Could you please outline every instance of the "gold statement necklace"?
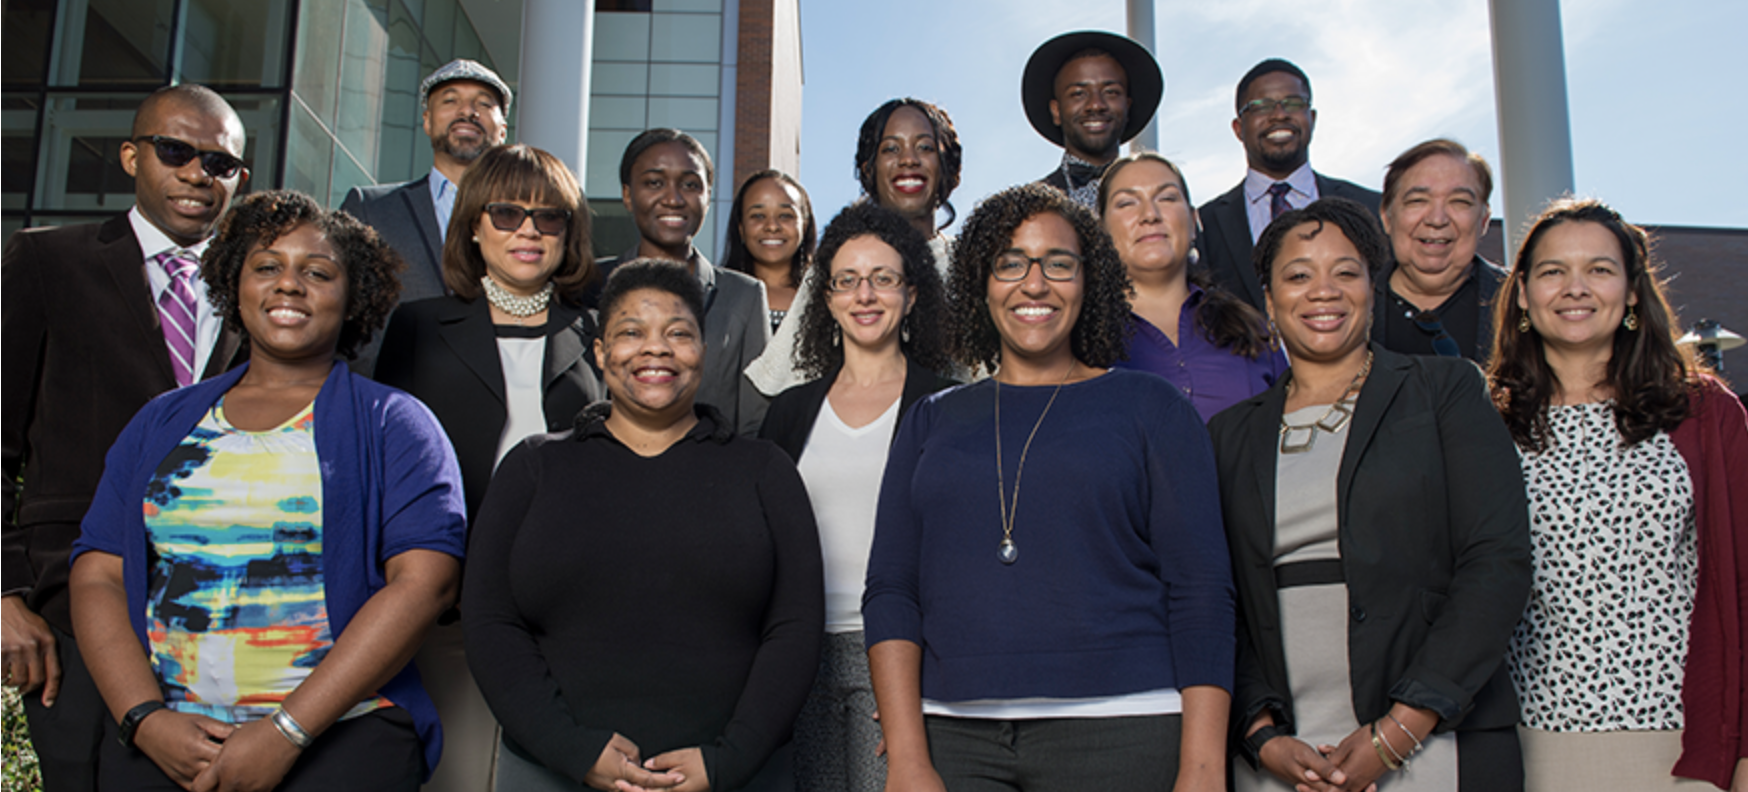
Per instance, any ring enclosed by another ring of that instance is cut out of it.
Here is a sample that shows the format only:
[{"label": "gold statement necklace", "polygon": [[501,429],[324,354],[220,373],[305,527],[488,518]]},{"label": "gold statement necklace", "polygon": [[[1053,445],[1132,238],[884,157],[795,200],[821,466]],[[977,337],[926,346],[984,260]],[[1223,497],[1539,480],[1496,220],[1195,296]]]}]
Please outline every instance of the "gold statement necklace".
[{"label": "gold statement necklace", "polygon": [[1332,434],[1340,432],[1350,421],[1354,404],[1363,382],[1369,374],[1373,361],[1373,352],[1368,350],[1364,364],[1351,381],[1341,397],[1336,400],[1323,415],[1314,422],[1296,425],[1287,423],[1284,414],[1281,419],[1279,451],[1284,454],[1295,454],[1309,452],[1313,447],[1319,430]]},{"label": "gold statement necklace", "polygon": [[998,502],[1001,508],[1003,538],[998,549],[998,558],[1005,565],[1012,565],[1018,560],[1017,547],[1012,538],[1012,534],[1025,462],[1032,442],[1054,402],[1075,368],[1072,361],[1070,367],[1055,389],[1023,446],[1016,474],[1015,489],[1010,502],[1006,493],[1002,459],[1000,391],[1000,380],[995,378],[995,409],[996,455],[998,479]]}]

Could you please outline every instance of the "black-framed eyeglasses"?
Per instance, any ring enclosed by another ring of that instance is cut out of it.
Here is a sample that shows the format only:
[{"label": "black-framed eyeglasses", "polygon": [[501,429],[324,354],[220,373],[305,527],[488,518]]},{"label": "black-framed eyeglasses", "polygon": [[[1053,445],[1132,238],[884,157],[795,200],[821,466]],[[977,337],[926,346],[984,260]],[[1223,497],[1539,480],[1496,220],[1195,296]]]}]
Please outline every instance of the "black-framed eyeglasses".
[{"label": "black-framed eyeglasses", "polygon": [[1412,321],[1419,330],[1432,336],[1432,343],[1435,353],[1439,356],[1450,357],[1461,357],[1461,351],[1459,345],[1442,324],[1440,317],[1431,311],[1422,311],[1412,317]]},{"label": "black-framed eyeglasses", "polygon": [[877,269],[864,277],[851,272],[842,272],[832,277],[828,283],[828,288],[835,293],[847,293],[855,291],[863,281],[867,281],[876,291],[894,291],[903,287],[906,281],[902,274],[886,269]]},{"label": "black-framed eyeglasses", "polygon": [[198,156],[204,172],[216,179],[228,179],[245,167],[244,161],[226,152],[220,151],[204,151],[187,142],[171,137],[160,135],[148,135],[129,139],[134,143],[147,142],[152,144],[156,156],[166,167],[181,168]]},{"label": "black-framed eyeglasses", "polygon": [[529,209],[510,203],[490,203],[485,205],[484,210],[494,228],[504,232],[515,232],[521,228],[526,218],[533,217],[535,228],[539,234],[555,236],[566,232],[572,215],[572,210],[554,208],[541,208]]},{"label": "black-framed eyeglasses", "polygon": [[1035,263],[1039,266],[1045,279],[1059,282],[1072,280],[1080,270],[1081,258],[1074,254],[1063,252],[1051,253],[1041,257],[1029,257],[1016,252],[1008,252],[998,255],[992,267],[991,274],[996,280],[1004,282],[1014,282],[1024,280]]},{"label": "black-framed eyeglasses", "polygon": [[1278,110],[1294,114],[1302,113],[1310,109],[1311,103],[1307,98],[1296,96],[1291,96],[1281,99],[1271,99],[1261,98],[1252,100],[1244,104],[1239,111],[1240,116],[1249,115],[1256,112],[1270,113]]}]

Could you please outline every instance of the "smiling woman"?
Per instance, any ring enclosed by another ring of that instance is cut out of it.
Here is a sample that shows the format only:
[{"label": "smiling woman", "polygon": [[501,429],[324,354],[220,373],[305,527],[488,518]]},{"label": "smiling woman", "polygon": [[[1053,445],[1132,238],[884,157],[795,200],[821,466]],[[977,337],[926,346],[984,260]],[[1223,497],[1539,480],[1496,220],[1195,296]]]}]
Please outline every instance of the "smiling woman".
[{"label": "smiling woman", "polygon": [[398,291],[399,258],[367,227],[298,193],[253,194],[236,205],[203,258],[203,275],[218,313],[249,336],[251,352],[247,366],[152,401],[118,438],[74,553],[71,589],[75,628],[96,683],[119,726],[120,741],[105,741],[100,784],[112,788],[259,788],[414,789],[436,761],[441,735],[436,712],[408,661],[427,629],[455,597],[466,528],[458,470],[435,418],[412,397],[353,375],[336,357],[356,350],[386,318]]}]

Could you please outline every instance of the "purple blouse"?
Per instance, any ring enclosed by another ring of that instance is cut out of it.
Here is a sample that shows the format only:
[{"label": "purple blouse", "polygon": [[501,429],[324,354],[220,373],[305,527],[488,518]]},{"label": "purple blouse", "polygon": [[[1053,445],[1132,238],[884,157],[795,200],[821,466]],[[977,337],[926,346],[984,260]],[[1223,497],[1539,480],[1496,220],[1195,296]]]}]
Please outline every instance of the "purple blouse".
[{"label": "purple blouse", "polygon": [[1205,292],[1193,284],[1179,316],[1178,337],[1181,343],[1174,345],[1168,336],[1148,321],[1132,313],[1130,319],[1132,332],[1127,343],[1128,359],[1115,362],[1114,367],[1145,371],[1162,377],[1176,386],[1191,402],[1205,423],[1216,414],[1235,403],[1268,389],[1289,369],[1284,354],[1276,349],[1255,360],[1216,346],[1195,325],[1194,313]]}]

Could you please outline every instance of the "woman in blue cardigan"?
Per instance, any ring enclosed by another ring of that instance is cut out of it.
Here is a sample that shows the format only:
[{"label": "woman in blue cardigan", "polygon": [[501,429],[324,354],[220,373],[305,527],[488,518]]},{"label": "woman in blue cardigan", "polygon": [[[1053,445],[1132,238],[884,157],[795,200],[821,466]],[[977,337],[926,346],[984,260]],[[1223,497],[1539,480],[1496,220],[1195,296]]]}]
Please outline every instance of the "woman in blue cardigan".
[{"label": "woman in blue cardigan", "polygon": [[1175,387],[1152,374],[1109,368],[1121,353],[1129,311],[1124,267],[1092,214],[1053,189],[1034,183],[986,198],[965,224],[949,283],[948,341],[960,364],[994,371],[992,378],[926,398],[907,414],[890,451],[880,496],[863,605],[865,639],[889,757],[887,790],[1006,789],[1224,790],[1225,732],[1233,670],[1233,595],[1208,437],[1194,408]]},{"label": "woman in blue cardigan", "polygon": [[120,789],[415,789],[436,762],[442,743],[435,713],[409,660],[430,625],[456,598],[466,519],[455,457],[435,418],[412,397],[353,375],[337,357],[355,352],[381,324],[396,301],[399,260],[367,227],[298,193],[258,193],[237,204],[203,259],[202,273],[218,312],[251,341],[251,363],[222,377],[174,391],[148,403],[118,438],[74,552],[71,589],[74,626],[100,692],[118,722],[100,763],[100,787]]}]

